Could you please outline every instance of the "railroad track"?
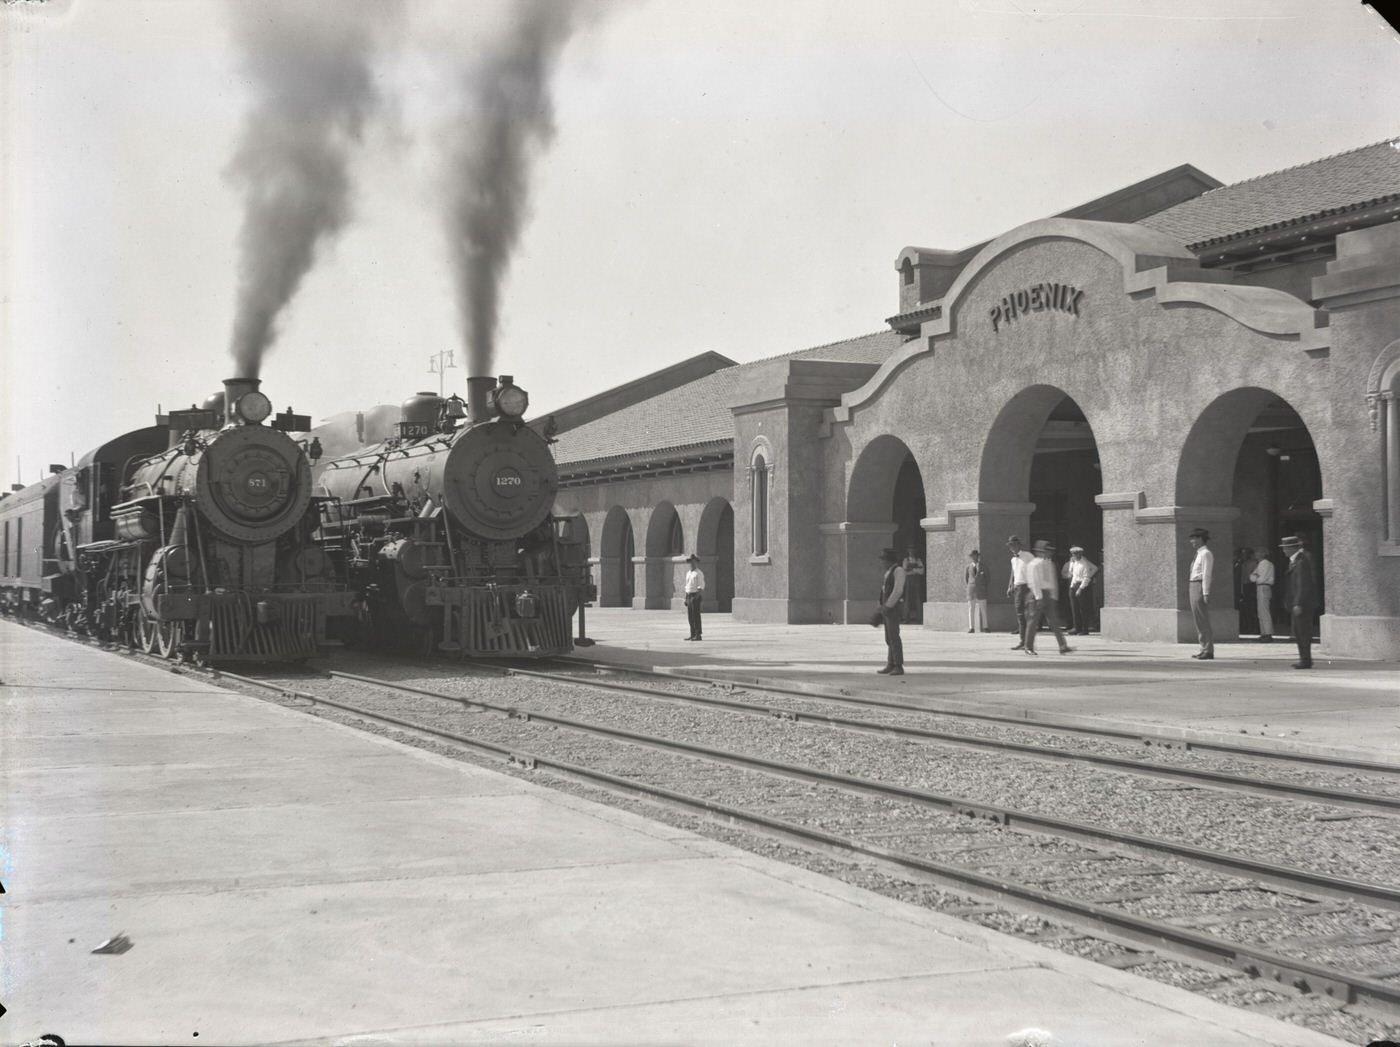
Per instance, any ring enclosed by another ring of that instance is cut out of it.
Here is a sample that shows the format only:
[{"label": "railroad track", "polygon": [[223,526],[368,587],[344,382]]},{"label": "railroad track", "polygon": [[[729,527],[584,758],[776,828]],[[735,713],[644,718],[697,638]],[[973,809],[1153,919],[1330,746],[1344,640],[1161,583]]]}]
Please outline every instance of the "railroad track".
[{"label": "railroad track", "polygon": [[[554,772],[617,792],[701,813],[825,851],[859,856],[918,880],[948,887],[984,902],[1006,903],[1166,957],[1203,961],[1376,1014],[1400,1017],[1400,942],[1397,937],[1400,884],[1371,882],[1061,817],[1053,817],[902,784],[892,762],[876,763],[878,777],[702,743],[690,736],[704,727],[649,733],[597,716],[578,716],[549,695],[522,702],[511,692],[527,682],[557,691],[564,686],[553,674],[522,670],[494,681],[477,667],[435,679],[433,688],[338,672],[312,689],[308,679],[244,680],[294,698],[491,755],[522,770]],[[859,733],[863,745],[947,746],[968,743],[916,728],[893,735],[887,727],[847,726],[838,718],[766,712],[799,748],[812,745],[811,736]],[[724,696],[680,696],[668,690],[660,696],[680,711],[660,716],[746,717],[742,733],[752,737],[755,708]],[[1270,803],[1342,806],[1345,791],[1307,787],[1281,792],[1266,784]],[[1383,797],[1353,794],[1347,810],[1391,822],[1395,808]],[[614,707],[638,706],[648,689],[603,680]],[[1209,776],[1189,779],[1198,788],[1259,791],[1255,784]],[[1094,773],[1141,774],[1143,767],[1112,762],[1094,767]],[[1319,955],[1351,955],[1350,962],[1318,960]],[[566,681],[571,688],[596,686],[574,677]],[[1154,779],[1179,769],[1152,767]],[[650,706],[643,719],[659,719]]]}]

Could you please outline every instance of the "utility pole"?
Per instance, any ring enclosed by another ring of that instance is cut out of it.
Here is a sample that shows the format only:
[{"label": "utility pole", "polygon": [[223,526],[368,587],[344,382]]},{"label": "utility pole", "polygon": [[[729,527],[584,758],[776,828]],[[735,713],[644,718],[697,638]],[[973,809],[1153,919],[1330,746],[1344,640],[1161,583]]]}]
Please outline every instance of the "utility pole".
[{"label": "utility pole", "polygon": [[437,373],[439,377],[439,389],[440,397],[445,395],[444,377],[446,369],[455,369],[456,365],[454,361],[455,351],[451,350],[444,350],[430,357],[429,373]]}]

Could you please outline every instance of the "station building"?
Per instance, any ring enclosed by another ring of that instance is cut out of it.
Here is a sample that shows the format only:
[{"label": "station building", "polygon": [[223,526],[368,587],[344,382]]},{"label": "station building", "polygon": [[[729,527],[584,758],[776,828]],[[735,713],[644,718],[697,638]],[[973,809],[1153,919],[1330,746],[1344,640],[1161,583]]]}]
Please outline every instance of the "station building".
[{"label": "station building", "polygon": [[[1249,546],[1283,566],[1279,538],[1301,535],[1318,568],[1325,603],[1318,625],[1326,653],[1400,659],[1400,157],[1400,140],[1383,142],[1228,186],[1187,165],[961,250],[906,247],[893,260],[896,311],[873,333],[746,364],[705,352],[554,413],[561,510],[579,512],[588,526],[602,605],[679,609],[686,555],[696,552],[708,577],[707,608],[755,622],[862,622],[876,606],[881,549],[892,546],[926,564],[919,619],[933,630],[966,630],[963,567],[975,547],[989,568],[992,626],[1011,629],[1007,536],[1081,546],[1101,568],[1096,595],[1101,633],[1111,639],[1194,641],[1187,589],[1191,529],[1207,528],[1216,557],[1215,593],[1237,596],[1236,551]],[[1255,627],[1229,597],[1211,606],[1218,640]]]}]

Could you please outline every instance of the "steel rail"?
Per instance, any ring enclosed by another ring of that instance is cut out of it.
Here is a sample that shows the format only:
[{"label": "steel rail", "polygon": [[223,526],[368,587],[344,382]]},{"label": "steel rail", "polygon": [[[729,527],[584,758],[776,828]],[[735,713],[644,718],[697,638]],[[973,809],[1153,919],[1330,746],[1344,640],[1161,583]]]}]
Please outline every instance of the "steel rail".
[{"label": "steel rail", "polygon": [[610,672],[626,673],[710,685],[742,687],[754,691],[925,715],[937,715],[1018,727],[1085,735],[1095,735],[1148,745],[1156,744],[1165,747],[1182,747],[1244,757],[1288,761],[1400,777],[1400,764],[1375,761],[1343,755],[1272,749],[1157,733],[1142,729],[1094,725],[945,707],[937,705],[915,705],[890,699],[856,696],[843,689],[785,687],[756,676],[721,677],[667,670],[663,671],[617,665],[570,656],[555,659],[561,663]]},{"label": "steel rail", "polygon": [[[333,699],[226,672],[225,677],[287,696],[326,706],[505,758],[512,765],[531,770],[542,769],[753,827],[840,852],[861,855],[927,876],[935,883],[965,890],[989,901],[1015,900],[1022,908],[1059,919],[1069,919],[1171,955],[1201,960],[1281,983],[1305,993],[1319,992],[1345,1004],[1358,1004],[1400,1013],[1400,986],[1303,960],[1282,956],[1249,944],[1227,941],[1159,920],[1141,917],[975,871],[905,853],[778,818],[574,764],[513,749]],[[501,707],[361,677],[362,682],[489,709]]]},{"label": "steel rail", "polygon": [[998,823],[1004,827],[1173,857],[1229,874],[1246,875],[1289,890],[1311,892],[1346,901],[1357,901],[1400,911],[1400,888],[1371,884],[1299,868],[1278,865],[1235,854],[1211,851],[1190,845],[981,802],[763,758],[566,718],[531,710],[445,694],[421,688],[338,671],[330,676],[381,688],[463,704],[523,720],[531,720],[581,732],[791,778],[889,798],[894,798]]},{"label": "steel rail", "polygon": [[702,695],[690,695],[617,682],[584,680],[539,670],[510,668],[510,674],[676,702],[705,705],[755,716],[774,717],[799,722],[811,722],[865,733],[880,734],[988,751],[1002,751],[1044,760],[1087,764],[1140,775],[1274,797],[1280,796],[1391,815],[1400,814],[1400,797],[1351,792],[1325,787],[1246,777],[1233,773],[1144,762],[1110,755],[1066,751],[1017,741],[980,738],[923,728],[875,724],[823,713],[795,711]]}]

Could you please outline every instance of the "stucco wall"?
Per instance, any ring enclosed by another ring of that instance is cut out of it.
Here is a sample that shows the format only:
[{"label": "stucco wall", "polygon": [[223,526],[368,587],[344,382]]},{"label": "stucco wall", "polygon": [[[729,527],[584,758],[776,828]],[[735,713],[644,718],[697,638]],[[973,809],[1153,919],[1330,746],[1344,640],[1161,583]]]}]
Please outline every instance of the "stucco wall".
[{"label": "stucco wall", "polygon": [[[1012,531],[1030,540],[1029,479],[1035,444],[1050,411],[1066,395],[1079,404],[1096,441],[1105,498],[1103,555],[1112,568],[1105,580],[1103,626],[1106,635],[1172,639],[1190,636],[1186,575],[1192,554],[1185,533],[1198,525],[1213,531],[1220,591],[1229,594],[1236,507],[1233,486],[1237,455],[1254,416],[1276,396],[1292,406],[1315,439],[1326,477],[1341,447],[1333,425],[1330,368],[1308,304],[1267,289],[1221,287],[1218,276],[1196,272],[1184,250],[1134,228],[1060,221],[1035,224],[989,245],[950,293],[941,319],[925,325],[925,339],[845,400],[832,419],[850,444],[831,438],[827,501],[834,506],[856,484],[863,451],[882,437],[896,435],[913,454],[926,486],[931,627],[966,627],[954,583],[970,546],[985,551],[996,624],[1007,624],[1005,539]],[[1077,312],[1044,308],[992,323],[992,311],[1018,290],[1054,283],[1081,291]],[[1216,613],[1224,637],[1234,628],[1231,600]],[[1149,273],[1166,259],[1176,279]]]}]

